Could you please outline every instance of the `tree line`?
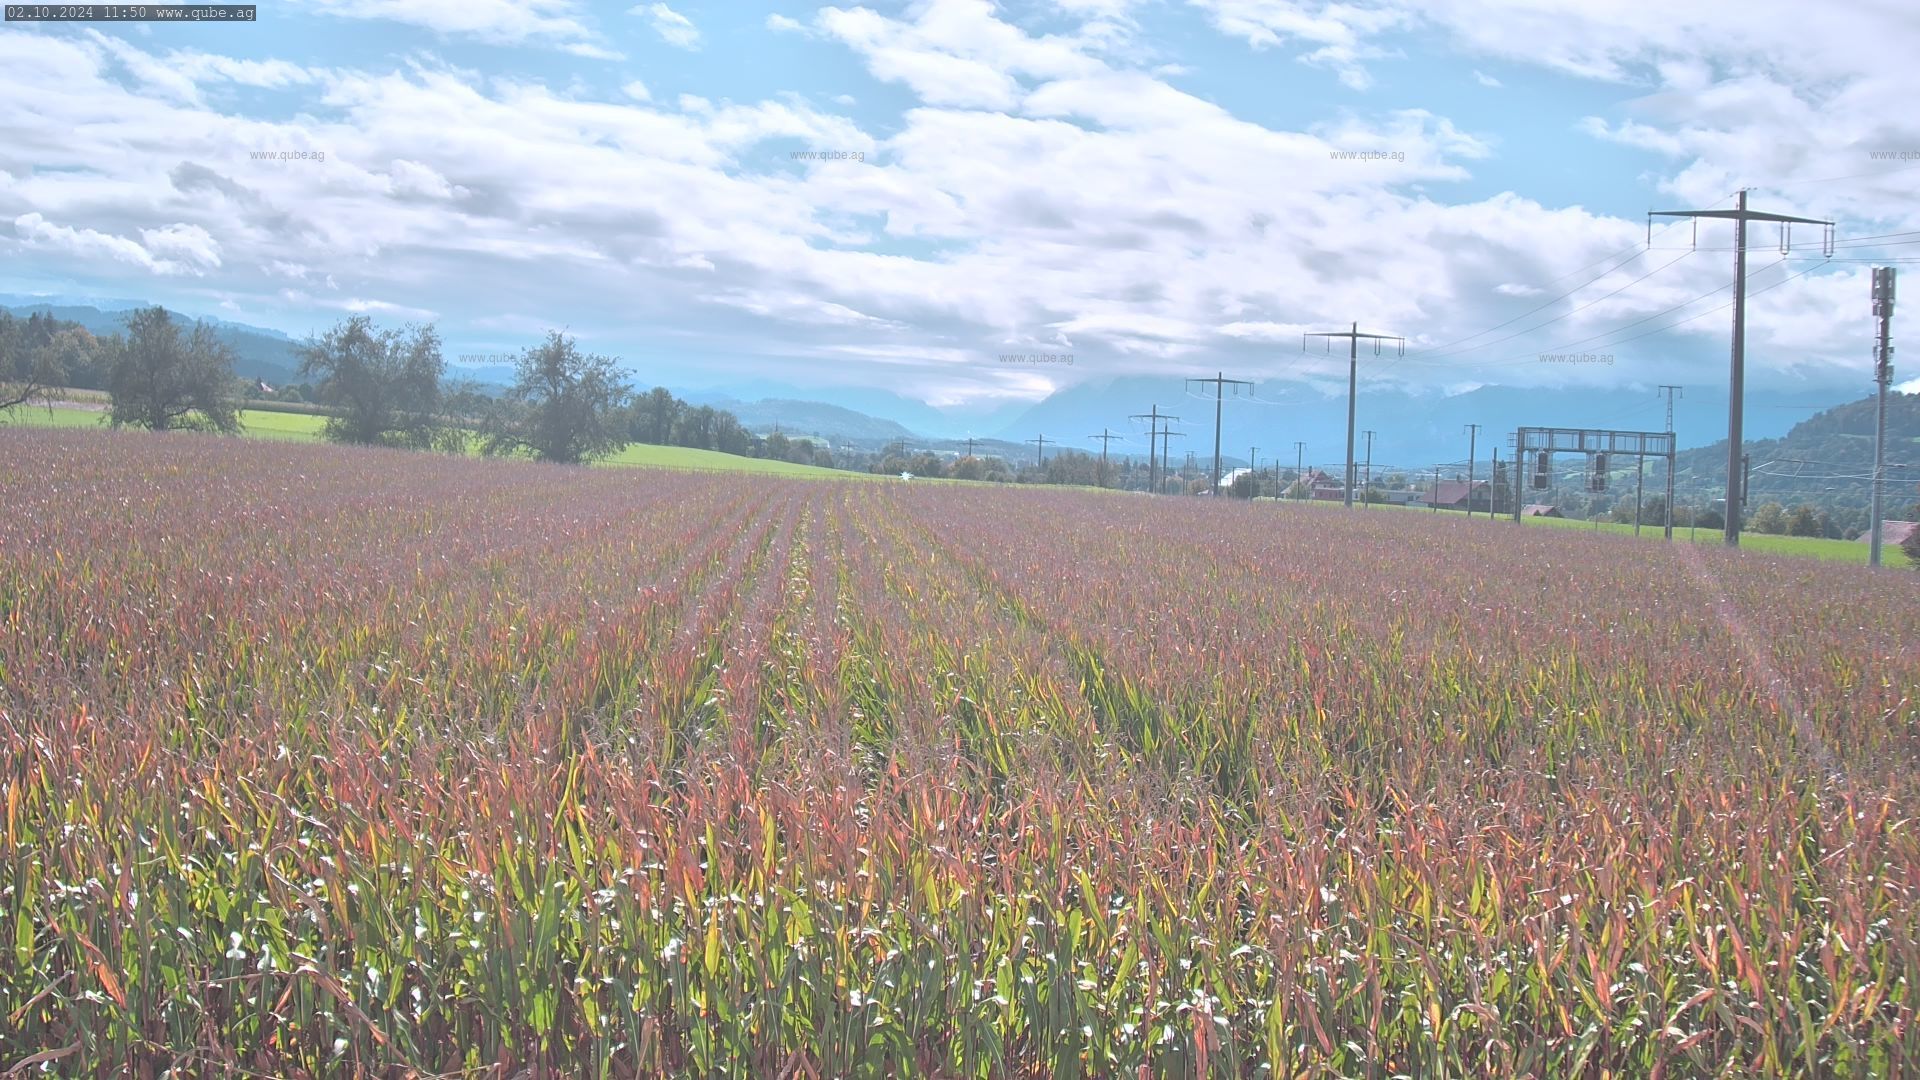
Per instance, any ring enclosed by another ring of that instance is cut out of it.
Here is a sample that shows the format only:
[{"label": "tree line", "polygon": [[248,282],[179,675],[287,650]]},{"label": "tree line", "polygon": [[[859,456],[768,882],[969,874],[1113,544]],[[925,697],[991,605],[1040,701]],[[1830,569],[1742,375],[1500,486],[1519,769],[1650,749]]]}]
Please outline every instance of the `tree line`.
[{"label": "tree line", "polygon": [[[340,443],[506,456],[577,465],[607,457],[631,443],[678,446],[832,466],[832,452],[810,440],[755,436],[727,410],[687,404],[662,387],[636,394],[613,358],[582,351],[575,340],[557,332],[517,356],[512,384],[496,395],[468,380],[451,379],[435,327],[379,328],[367,316],[351,316],[299,348],[299,384],[271,392],[279,402],[312,402],[325,414],[324,438]],[[65,387],[106,391],[112,425],[238,433],[249,385],[234,374],[235,355],[206,322],[183,323],[157,305],[128,314],[123,332],[102,337],[39,311],[23,319],[0,310],[0,410],[55,401]]]}]

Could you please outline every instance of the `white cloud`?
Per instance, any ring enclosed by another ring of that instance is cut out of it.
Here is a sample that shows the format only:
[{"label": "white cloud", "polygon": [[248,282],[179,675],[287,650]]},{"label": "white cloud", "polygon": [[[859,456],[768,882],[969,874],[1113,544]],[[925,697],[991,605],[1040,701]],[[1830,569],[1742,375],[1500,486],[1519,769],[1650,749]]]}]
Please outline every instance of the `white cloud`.
[{"label": "white cloud", "polygon": [[[89,228],[80,228],[52,223],[35,211],[14,217],[13,223],[16,234],[27,247],[67,252],[89,262],[104,259],[128,263],[162,275],[199,274],[199,270],[184,263],[156,256],[155,251],[131,239]],[[186,254],[198,261],[198,256],[208,254],[205,245],[196,245],[195,237],[186,234],[181,226],[171,226],[166,229],[143,230],[152,248]],[[215,266],[219,262],[216,254],[213,258]]]},{"label": "white cloud", "polygon": [[775,13],[768,16],[765,22],[767,29],[777,32],[804,32],[806,28],[804,24],[788,16]]},{"label": "white cloud", "polygon": [[[641,347],[665,334],[747,372],[877,380],[947,403],[1035,396],[1063,380],[1207,362],[1263,378],[1283,371],[1318,379],[1322,359],[1298,354],[1297,333],[1351,310],[1428,348],[1509,318],[1585,280],[1569,274],[1643,242],[1645,224],[1506,194],[1471,201],[1419,191],[1419,182],[1472,177],[1500,148],[1493,136],[1431,113],[1364,111],[1289,131],[1168,84],[1163,57],[1119,58],[1102,36],[1029,30],[975,0],[927,0],[897,18],[860,7],[822,9],[806,27],[919,99],[876,134],[797,95],[742,102],[651,92],[636,80],[615,91],[478,74],[425,58],[367,70],[321,69],[0,30],[0,91],[14,106],[0,124],[0,255],[44,275],[136,283],[161,272],[307,327],[316,314],[355,310],[411,319],[436,312],[474,327],[505,307]],[[1588,122],[1584,136],[1660,150],[1674,197],[1710,203],[1756,169],[1823,177],[1872,170],[1866,150],[1920,146],[1910,114],[1886,107],[1889,83],[1850,62],[1821,84],[1780,66],[1725,67],[1726,41],[1706,43],[1715,63],[1689,63],[1677,41],[1636,52],[1582,45],[1552,30],[1548,63],[1607,58],[1647,90],[1629,109]],[[1660,252],[1633,259],[1529,323],[1562,315],[1550,330],[1468,352],[1383,365],[1376,376],[1431,386],[1565,378],[1532,360],[1537,352],[1679,304],[1726,283],[1725,259]],[[1839,370],[1856,361],[1848,277],[1826,271],[1755,297],[1754,371]],[[1893,230],[1920,227],[1920,215],[1898,177],[1802,187],[1799,195]],[[1269,48],[1351,50],[1318,61],[1364,63],[1374,22],[1338,6],[1282,5],[1332,23],[1316,37],[1273,23]],[[1001,341],[1054,341],[1066,333],[1085,360],[1070,371],[1011,371],[991,359]],[[1726,333],[1717,315],[1658,339],[1662,381],[1686,381],[1676,354]],[[1439,0],[1438,14],[1394,27],[1466,43],[1469,0]],[[866,163],[794,170],[791,146],[864,151]],[[324,165],[249,162],[246,149],[325,147]],[[229,104],[220,83],[273,89],[273,108]],[[1401,150],[1403,162],[1332,161],[1336,148]],[[1641,345],[1624,350],[1614,378],[1653,374]],[[1652,272],[1618,297],[1577,313],[1573,306]],[[1477,50],[1525,64],[1500,38]],[[529,32],[528,45],[593,44]],[[1222,3],[1248,18],[1280,9]]]},{"label": "white cloud", "polygon": [[218,244],[207,230],[197,225],[176,223],[155,229],[142,229],[141,236],[147,250],[157,257],[170,257],[208,268],[220,267],[221,263]]},{"label": "white cloud", "polygon": [[650,5],[642,5],[629,9],[629,14],[645,15],[658,35],[669,44],[675,47],[690,50],[698,49],[700,41],[700,32],[693,22],[684,15],[671,9],[667,4],[657,2]]},{"label": "white cloud", "polygon": [[[302,0],[307,6],[336,17],[390,21],[416,26],[451,37],[468,37],[495,44],[541,44],[553,46],[594,46],[599,37],[580,19],[580,7],[572,0]],[[575,53],[611,58],[610,52]]]},{"label": "white cloud", "polygon": [[1474,79],[1479,85],[1490,88],[1500,88],[1504,85],[1500,80],[1494,77],[1476,69],[1472,74]]}]

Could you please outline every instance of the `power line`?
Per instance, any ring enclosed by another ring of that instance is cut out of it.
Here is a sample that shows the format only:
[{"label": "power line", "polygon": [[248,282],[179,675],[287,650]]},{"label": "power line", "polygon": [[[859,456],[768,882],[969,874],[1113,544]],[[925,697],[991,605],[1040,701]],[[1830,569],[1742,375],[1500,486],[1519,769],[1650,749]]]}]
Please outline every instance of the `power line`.
[{"label": "power line", "polygon": [[1305,349],[1305,337],[1321,337],[1328,340],[1329,348],[1332,339],[1344,337],[1350,341],[1350,360],[1346,460],[1346,471],[1343,479],[1345,508],[1352,508],[1354,478],[1354,443],[1357,384],[1357,344],[1363,338],[1373,341],[1376,356],[1380,354],[1382,341],[1396,341],[1401,357],[1405,352],[1405,341],[1403,337],[1359,332],[1355,321],[1348,332],[1319,332],[1303,335],[1303,353]]},{"label": "power line", "polygon": [[1044,446],[1048,439],[1042,434],[1035,439],[1025,440],[1026,442],[1036,444],[1036,467],[1043,467],[1043,458]]},{"label": "power line", "polygon": [[1102,451],[1099,470],[1099,487],[1106,488],[1106,482],[1108,451],[1108,444],[1114,439],[1122,437],[1111,432],[1103,427],[1103,432],[1099,435],[1088,436],[1089,440],[1100,440],[1102,444]]},{"label": "power line", "polygon": [[1211,495],[1217,495],[1220,480],[1221,432],[1222,410],[1225,385],[1236,385],[1236,397],[1240,386],[1253,387],[1253,383],[1246,380],[1226,379],[1223,372],[1217,372],[1215,377],[1207,378],[1189,378],[1187,384],[1199,383],[1203,385],[1211,383],[1216,386],[1216,418],[1214,460]]},{"label": "power line", "polygon": [[1776,222],[1788,227],[1793,223],[1820,224],[1825,230],[1825,254],[1832,254],[1832,221],[1748,210],[1747,190],[1743,189],[1737,193],[1735,210],[1682,210],[1649,212],[1649,230],[1654,215],[1693,219],[1708,218],[1733,220],[1735,226],[1734,309],[1729,387],[1727,507],[1724,536],[1727,547],[1738,547],[1741,522],[1737,499],[1741,493],[1742,433],[1744,387],[1747,230],[1750,223],[1760,221]]}]

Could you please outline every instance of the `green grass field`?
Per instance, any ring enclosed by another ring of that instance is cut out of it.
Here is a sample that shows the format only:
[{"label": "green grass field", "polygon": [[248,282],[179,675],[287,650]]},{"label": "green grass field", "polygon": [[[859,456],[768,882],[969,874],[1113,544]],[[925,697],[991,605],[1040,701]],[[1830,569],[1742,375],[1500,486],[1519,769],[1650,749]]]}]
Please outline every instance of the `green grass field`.
[{"label": "green grass field", "polygon": [[[632,444],[602,463],[611,466],[750,473],[770,475],[838,479],[864,479],[867,475],[775,460],[749,458],[712,451],[678,447]],[[242,410],[240,417],[245,437],[302,442],[319,442],[325,422],[324,416],[265,410]],[[3,422],[25,427],[50,427],[67,428],[104,426],[106,412],[58,406],[16,410]]]},{"label": "green grass field", "polygon": [[[1855,541],[1763,534],[1748,531],[1742,533],[1740,541],[1742,549],[1864,565],[1868,562],[1868,545]],[[1528,518],[1523,523],[1627,535],[1634,533],[1630,524],[1596,523],[1572,519]],[[1689,540],[1699,544],[1720,545],[1723,533],[1717,528],[1675,528],[1675,541]],[[1642,525],[1641,539],[1662,540],[1664,530],[1659,526]],[[1906,562],[1896,548],[1883,553],[1883,560],[1891,566]]]},{"label": "green grass field", "polygon": [[[1763,534],[1749,531],[1742,534],[1741,545],[1744,550],[1863,565],[1868,561],[1868,545],[1855,541]],[[1598,523],[1576,519],[1524,518],[1524,525],[1626,535],[1633,535],[1633,525],[1606,522]],[[1696,544],[1719,546],[1723,538],[1719,528],[1675,529],[1675,541],[1690,540]],[[1366,509],[1435,515],[1431,508],[1378,505]],[[1904,565],[1906,560],[1896,547],[1889,547],[1883,553],[1883,561],[1890,566]],[[1664,535],[1660,526],[1642,525],[1640,536],[1643,540],[1661,541]],[[1304,502],[1296,505],[1338,509],[1338,504]],[[1497,524],[1511,524],[1510,517],[1503,515]],[[1458,511],[1441,511],[1455,518],[1463,517]],[[1475,520],[1488,520],[1484,514],[1475,514]]]}]

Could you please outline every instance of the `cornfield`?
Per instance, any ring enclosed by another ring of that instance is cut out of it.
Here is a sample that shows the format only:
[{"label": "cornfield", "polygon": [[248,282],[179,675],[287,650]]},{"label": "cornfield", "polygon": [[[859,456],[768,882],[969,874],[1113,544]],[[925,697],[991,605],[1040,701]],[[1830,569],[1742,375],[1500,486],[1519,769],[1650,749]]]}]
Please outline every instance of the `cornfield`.
[{"label": "cornfield", "polygon": [[54,1075],[986,1077],[1898,1076],[1920,1074],[1914,979],[1920,972],[1920,593],[1903,574],[1455,519],[1069,492],[578,469],[187,436],[6,430],[0,442],[0,1068]]}]

